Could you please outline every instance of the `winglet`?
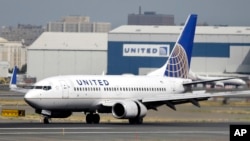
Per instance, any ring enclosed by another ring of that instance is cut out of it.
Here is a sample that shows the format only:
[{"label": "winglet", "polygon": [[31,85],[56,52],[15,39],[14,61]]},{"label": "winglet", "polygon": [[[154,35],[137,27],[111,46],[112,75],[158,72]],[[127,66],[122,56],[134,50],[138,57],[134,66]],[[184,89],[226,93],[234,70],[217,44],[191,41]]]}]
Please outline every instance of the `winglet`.
[{"label": "winglet", "polygon": [[187,19],[181,34],[180,34],[178,39],[168,59],[164,65],[160,68],[148,74],[149,75],[167,76],[169,77],[188,78],[188,76],[190,65],[192,53],[193,44],[195,32],[196,27],[197,15],[193,14],[191,14]]},{"label": "winglet", "polygon": [[17,66],[15,66],[12,73],[9,87],[10,87],[10,89],[16,88],[17,86],[16,87],[17,79]]}]

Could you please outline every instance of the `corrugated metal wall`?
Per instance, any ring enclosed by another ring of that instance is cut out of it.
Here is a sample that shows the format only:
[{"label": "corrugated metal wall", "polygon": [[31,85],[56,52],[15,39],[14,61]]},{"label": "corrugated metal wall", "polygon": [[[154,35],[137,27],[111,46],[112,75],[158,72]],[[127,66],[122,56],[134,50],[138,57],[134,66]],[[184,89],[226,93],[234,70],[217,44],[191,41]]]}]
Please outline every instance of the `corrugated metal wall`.
[{"label": "corrugated metal wall", "polygon": [[102,72],[108,70],[106,69],[107,63],[107,52],[105,51],[70,51],[50,50],[30,50],[28,55],[29,59],[28,64],[29,76],[37,77],[37,81],[50,76],[61,75],[83,74],[102,74]]},{"label": "corrugated metal wall", "polygon": [[[249,50],[250,48],[250,36],[247,34],[207,34],[200,34],[195,35],[195,42],[193,52],[193,56],[191,66],[192,71],[200,73],[220,73],[227,72],[250,73],[250,61],[247,61],[250,56]],[[147,70],[152,70],[152,68],[157,68],[164,64],[167,59],[166,57],[159,57],[155,58],[149,57],[138,57],[124,56],[122,55],[123,49],[123,44],[161,44],[163,43],[170,44],[172,50],[175,40],[176,42],[178,34],[172,34],[164,33],[166,34],[136,33],[112,33],[112,31],[109,35],[108,50],[108,74],[120,74],[127,73],[138,74]]]},{"label": "corrugated metal wall", "polygon": [[27,76],[37,77],[37,81],[47,77],[59,75],[86,74],[102,74],[102,72],[107,70],[107,45],[108,33],[72,33],[50,32],[45,32],[28,48],[27,69]]}]

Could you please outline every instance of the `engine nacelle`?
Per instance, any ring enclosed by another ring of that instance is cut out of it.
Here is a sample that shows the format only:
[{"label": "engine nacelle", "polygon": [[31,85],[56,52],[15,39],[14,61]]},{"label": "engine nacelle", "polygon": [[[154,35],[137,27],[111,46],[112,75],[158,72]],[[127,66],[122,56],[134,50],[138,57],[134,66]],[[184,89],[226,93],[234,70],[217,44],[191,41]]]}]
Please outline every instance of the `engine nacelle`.
[{"label": "engine nacelle", "polygon": [[36,110],[36,113],[46,116],[50,117],[51,118],[66,118],[72,115],[72,112],[70,111],[55,111],[41,110]]},{"label": "engine nacelle", "polygon": [[222,82],[216,82],[215,85],[216,87],[223,88],[224,87],[224,83]]},{"label": "engine nacelle", "polygon": [[147,109],[142,103],[135,101],[126,100],[126,101],[117,102],[112,108],[112,113],[115,118],[124,119],[134,118],[139,117],[144,117],[146,115],[147,111]]}]

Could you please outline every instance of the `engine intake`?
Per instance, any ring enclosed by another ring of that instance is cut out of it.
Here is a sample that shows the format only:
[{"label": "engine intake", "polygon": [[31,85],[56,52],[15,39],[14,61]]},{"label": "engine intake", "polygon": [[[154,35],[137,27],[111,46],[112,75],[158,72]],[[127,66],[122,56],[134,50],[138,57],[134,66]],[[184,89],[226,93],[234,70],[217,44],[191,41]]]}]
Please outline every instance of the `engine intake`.
[{"label": "engine intake", "polygon": [[112,113],[115,118],[122,119],[128,119],[132,118],[143,117],[145,116],[147,112],[147,108],[141,103],[137,101],[133,101],[127,100],[125,101],[117,102],[112,108]]}]

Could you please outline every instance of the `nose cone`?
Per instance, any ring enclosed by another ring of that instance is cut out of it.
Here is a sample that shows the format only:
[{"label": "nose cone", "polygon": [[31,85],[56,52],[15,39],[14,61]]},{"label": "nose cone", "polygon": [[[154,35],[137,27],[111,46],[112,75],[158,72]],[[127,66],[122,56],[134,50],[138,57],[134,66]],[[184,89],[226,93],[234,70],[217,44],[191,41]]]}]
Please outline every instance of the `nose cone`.
[{"label": "nose cone", "polygon": [[242,85],[246,85],[246,82],[243,80],[241,80],[241,83]]},{"label": "nose cone", "polygon": [[36,95],[32,90],[28,92],[27,92],[24,97],[25,102],[29,104],[30,106],[35,107],[36,103]]},{"label": "nose cone", "polygon": [[29,91],[24,95],[24,99],[26,100],[27,99],[32,98],[32,92],[29,92],[33,90],[31,90]]}]

